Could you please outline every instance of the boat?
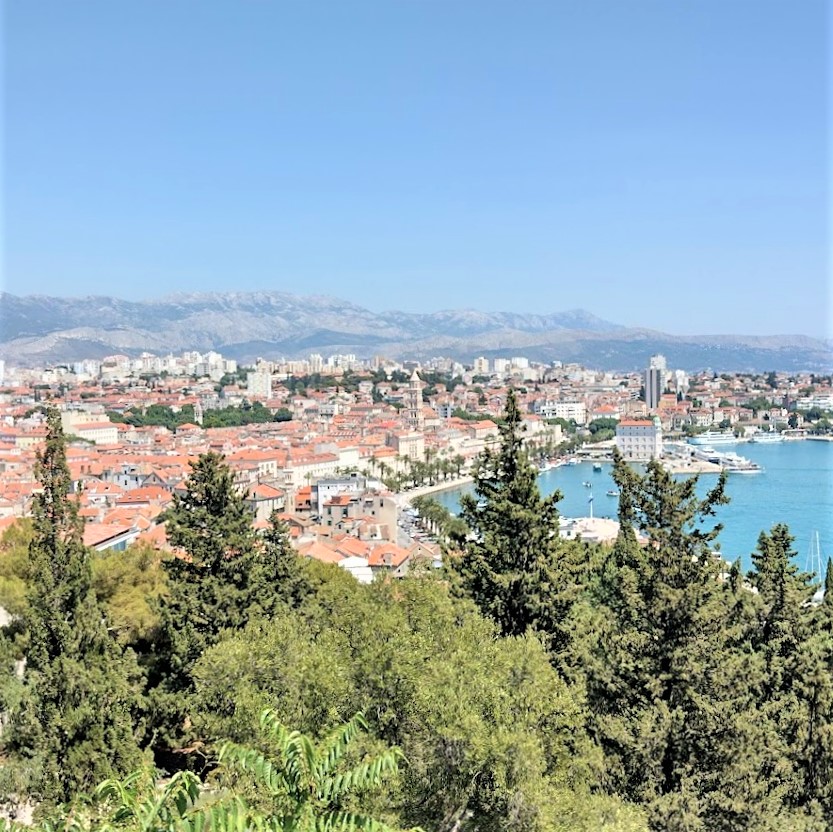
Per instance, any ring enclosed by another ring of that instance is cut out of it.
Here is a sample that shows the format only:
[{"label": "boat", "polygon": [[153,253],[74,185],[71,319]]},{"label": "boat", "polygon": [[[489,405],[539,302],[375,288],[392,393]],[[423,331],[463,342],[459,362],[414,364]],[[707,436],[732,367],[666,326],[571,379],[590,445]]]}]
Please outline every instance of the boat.
[{"label": "boat", "polygon": [[708,448],[697,454],[697,456],[719,466],[728,473],[753,474],[761,473],[763,469],[760,465],[734,452],[721,452]]},{"label": "boat", "polygon": [[715,431],[707,430],[705,432],[688,437],[687,442],[692,445],[704,445],[712,447],[716,445],[734,444],[739,441],[731,431]]},{"label": "boat", "polygon": [[762,443],[767,444],[772,443],[776,443],[784,441],[782,434],[776,431],[760,431],[752,436],[749,441],[753,443]]},{"label": "boat", "polygon": [[582,484],[583,486],[588,488],[592,487],[592,483],[588,481],[584,481]]},{"label": "boat", "polygon": [[610,497],[619,497],[621,493],[617,490],[611,490],[613,489],[606,491],[606,495]]},{"label": "boat", "polygon": [[595,462],[593,465],[593,471],[596,472],[601,472],[602,470],[602,466],[600,462]]}]

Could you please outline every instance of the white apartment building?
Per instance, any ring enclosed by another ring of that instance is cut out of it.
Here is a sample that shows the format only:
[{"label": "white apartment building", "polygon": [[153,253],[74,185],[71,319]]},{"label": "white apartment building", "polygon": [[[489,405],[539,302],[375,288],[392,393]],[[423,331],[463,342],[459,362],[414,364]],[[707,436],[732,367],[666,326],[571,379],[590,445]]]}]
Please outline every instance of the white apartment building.
[{"label": "white apartment building", "polygon": [[488,375],[490,370],[489,367],[489,360],[484,357],[479,357],[474,360],[473,369],[474,375]]},{"label": "white apartment building", "polygon": [[495,358],[493,362],[494,374],[505,374],[509,371],[510,367],[510,363],[509,359],[501,358]]},{"label": "white apartment building", "polygon": [[648,460],[661,457],[662,451],[662,429],[659,417],[649,420],[623,420],[619,422],[616,431],[616,446],[626,460]]},{"label": "white apartment building", "polygon": [[538,400],[533,407],[535,413],[545,419],[563,418],[568,421],[574,420],[576,424],[581,425],[586,424],[587,418],[586,403],[575,400],[568,401]]},{"label": "white apartment building", "polygon": [[272,373],[259,371],[247,373],[247,393],[253,398],[270,398],[272,394]]}]

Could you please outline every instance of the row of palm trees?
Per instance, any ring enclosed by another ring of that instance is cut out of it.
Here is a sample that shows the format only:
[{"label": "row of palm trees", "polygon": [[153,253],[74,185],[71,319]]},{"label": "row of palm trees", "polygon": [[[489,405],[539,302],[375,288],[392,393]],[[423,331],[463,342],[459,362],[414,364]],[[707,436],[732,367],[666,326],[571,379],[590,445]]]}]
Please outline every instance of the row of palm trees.
[{"label": "row of palm trees", "polygon": [[371,463],[376,473],[387,487],[396,493],[408,488],[416,488],[435,485],[453,478],[460,478],[466,469],[466,460],[461,454],[449,455],[430,448],[426,450],[424,461],[397,454],[395,458],[396,466],[392,465],[383,460],[376,460]]}]

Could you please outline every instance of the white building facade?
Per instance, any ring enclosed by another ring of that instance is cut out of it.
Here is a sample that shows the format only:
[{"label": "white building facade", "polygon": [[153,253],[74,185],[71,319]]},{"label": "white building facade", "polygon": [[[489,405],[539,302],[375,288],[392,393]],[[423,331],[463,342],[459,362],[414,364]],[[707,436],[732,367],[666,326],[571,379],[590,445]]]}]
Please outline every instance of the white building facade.
[{"label": "white building facade", "polygon": [[651,420],[621,420],[616,429],[616,445],[623,457],[629,460],[648,460],[658,458],[663,454],[662,428],[658,417]]}]

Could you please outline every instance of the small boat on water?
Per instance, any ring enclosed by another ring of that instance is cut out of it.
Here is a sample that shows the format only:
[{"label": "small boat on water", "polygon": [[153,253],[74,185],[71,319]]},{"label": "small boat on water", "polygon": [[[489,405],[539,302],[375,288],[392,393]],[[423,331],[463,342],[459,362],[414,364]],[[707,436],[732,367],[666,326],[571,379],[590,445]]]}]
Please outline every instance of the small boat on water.
[{"label": "small boat on water", "polygon": [[619,497],[621,493],[617,490],[611,490],[613,489],[606,491],[606,495],[610,497]]},{"label": "small boat on water", "polygon": [[582,484],[583,486],[588,488],[592,487],[592,483],[588,481],[584,481]]},{"label": "small boat on water", "polygon": [[601,463],[597,462],[596,461],[593,465],[593,471],[596,472],[600,472],[602,471],[602,467]]}]

